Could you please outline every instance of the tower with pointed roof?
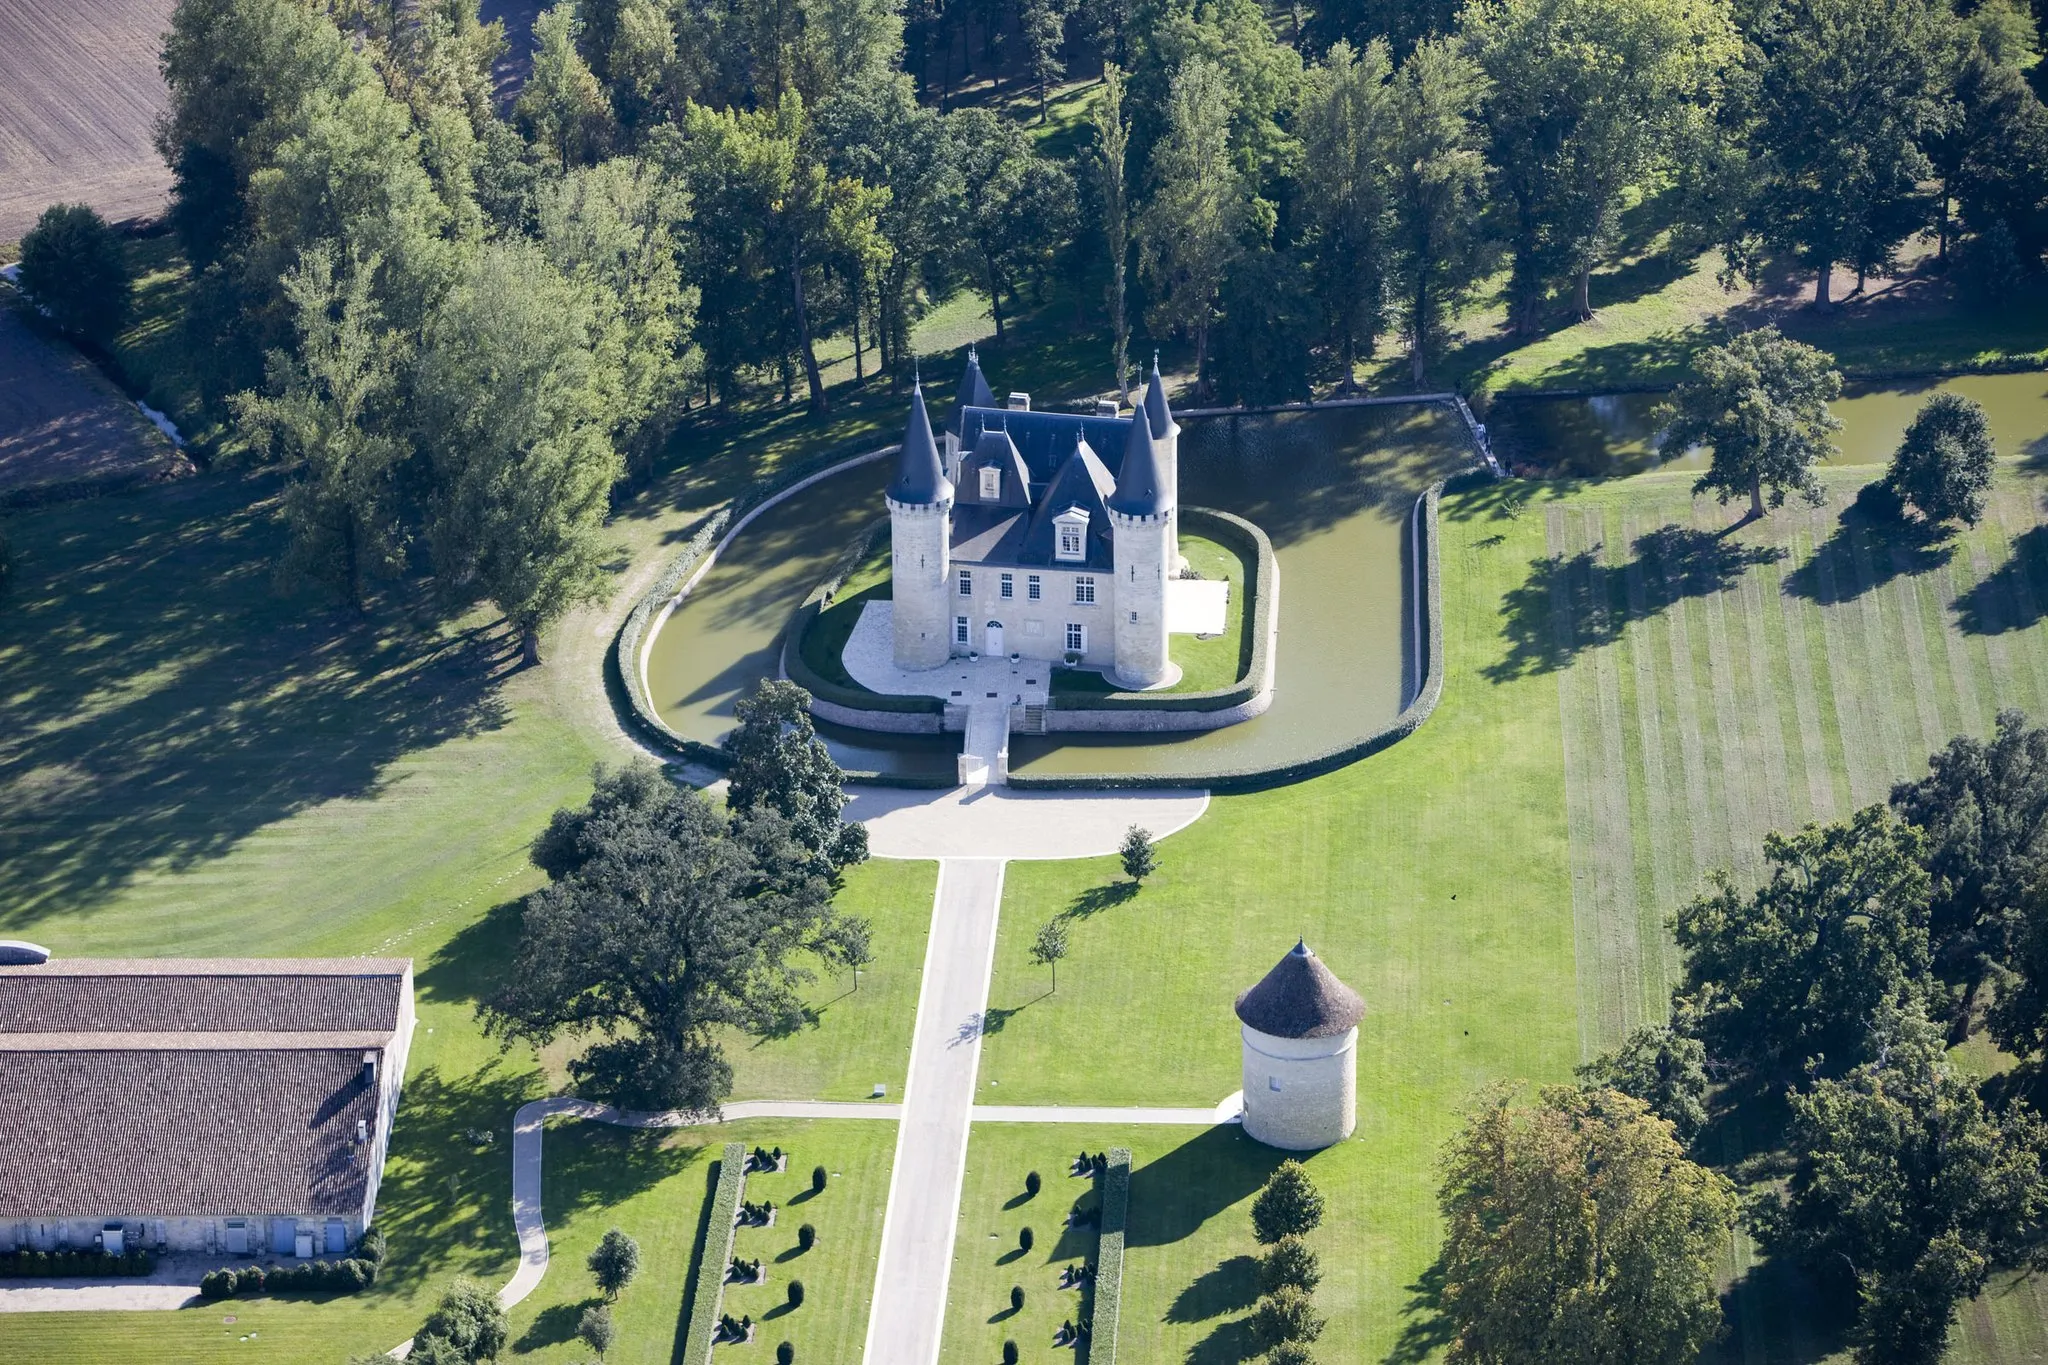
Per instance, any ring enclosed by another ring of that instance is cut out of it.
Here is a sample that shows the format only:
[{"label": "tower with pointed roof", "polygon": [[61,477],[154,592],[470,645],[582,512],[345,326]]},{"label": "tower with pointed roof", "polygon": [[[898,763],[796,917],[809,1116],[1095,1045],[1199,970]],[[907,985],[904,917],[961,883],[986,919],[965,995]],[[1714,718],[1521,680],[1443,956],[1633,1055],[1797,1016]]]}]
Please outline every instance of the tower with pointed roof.
[{"label": "tower with pointed roof", "polygon": [[919,387],[888,493],[892,530],[892,627],[895,664],[906,670],[935,669],[954,656],[1006,655],[1102,670],[1125,688],[1158,687],[1178,676],[1168,654],[1167,585],[1179,569],[1176,496],[1178,435],[1156,367],[1143,405],[1128,418],[1111,410],[1082,415],[1031,410],[1028,395],[1014,392],[1001,407],[970,348],[954,411],[941,434],[935,434]]},{"label": "tower with pointed roof", "polygon": [[1234,1010],[1241,1023],[1242,1047],[1243,1125],[1248,1135],[1272,1147],[1299,1151],[1320,1149],[1347,1138],[1356,1126],[1356,1044],[1365,1002],[1300,941],[1262,980],[1238,996]]},{"label": "tower with pointed roof", "polygon": [[954,495],[933,432],[920,386],[915,384],[910,418],[886,497],[891,523],[893,604],[892,608],[893,654],[900,668],[924,669],[942,666],[951,655],[951,638],[945,612],[950,553],[950,519]]}]

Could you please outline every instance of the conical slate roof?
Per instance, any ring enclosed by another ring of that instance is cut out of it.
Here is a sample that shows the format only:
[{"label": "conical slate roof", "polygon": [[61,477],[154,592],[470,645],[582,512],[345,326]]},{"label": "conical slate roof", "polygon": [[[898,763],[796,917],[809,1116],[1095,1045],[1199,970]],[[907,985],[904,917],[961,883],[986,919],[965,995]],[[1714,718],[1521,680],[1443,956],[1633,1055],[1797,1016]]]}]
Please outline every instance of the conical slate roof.
[{"label": "conical slate roof", "polygon": [[934,504],[950,498],[953,490],[945,474],[930,424],[920,385],[914,385],[910,418],[902,444],[896,473],[887,490],[888,499],[905,504]]},{"label": "conical slate roof", "polygon": [[1143,405],[1152,435],[1156,438],[1162,439],[1168,435],[1174,425],[1158,364],[1158,357],[1155,351],[1151,378],[1144,400]]},{"label": "conical slate roof", "polygon": [[997,406],[992,391],[981,370],[975,349],[970,345],[965,368],[957,393],[957,403],[948,429],[956,436],[964,434],[965,409],[972,407],[992,408]]},{"label": "conical slate roof", "polygon": [[1366,1010],[1362,997],[1339,980],[1302,941],[1257,984],[1238,996],[1235,1012],[1243,1023],[1270,1036],[1294,1039],[1324,1038],[1341,1034],[1357,1025]]},{"label": "conical slate roof", "polygon": [[1110,511],[1131,516],[1152,516],[1164,512],[1169,504],[1169,491],[1157,458],[1146,406],[1134,409],[1117,484],[1106,504]]}]

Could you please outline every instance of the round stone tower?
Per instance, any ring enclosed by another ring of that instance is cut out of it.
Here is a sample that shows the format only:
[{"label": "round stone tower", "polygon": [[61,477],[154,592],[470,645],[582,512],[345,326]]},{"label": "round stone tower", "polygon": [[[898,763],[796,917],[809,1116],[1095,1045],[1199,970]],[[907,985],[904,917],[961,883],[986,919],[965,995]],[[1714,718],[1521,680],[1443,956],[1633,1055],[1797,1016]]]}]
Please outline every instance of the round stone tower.
[{"label": "round stone tower", "polygon": [[1356,1041],[1365,1006],[1360,996],[1339,980],[1302,941],[1257,984],[1239,996],[1235,1008],[1242,1025],[1243,1126],[1250,1136],[1272,1147],[1299,1151],[1323,1148],[1349,1137],[1356,1124]]},{"label": "round stone tower", "polygon": [[950,560],[950,517],[954,490],[944,470],[919,385],[914,387],[911,413],[893,478],[885,495],[891,519],[893,659],[899,668],[926,669],[945,665],[951,653],[951,633],[947,615],[947,594]]},{"label": "round stone tower", "polygon": [[1111,528],[1115,577],[1114,611],[1115,675],[1124,685],[1138,690],[1172,683],[1177,673],[1169,658],[1166,610],[1167,581],[1177,572],[1172,484],[1159,459],[1160,448],[1150,430],[1146,406],[1135,408],[1116,485],[1106,503]]}]

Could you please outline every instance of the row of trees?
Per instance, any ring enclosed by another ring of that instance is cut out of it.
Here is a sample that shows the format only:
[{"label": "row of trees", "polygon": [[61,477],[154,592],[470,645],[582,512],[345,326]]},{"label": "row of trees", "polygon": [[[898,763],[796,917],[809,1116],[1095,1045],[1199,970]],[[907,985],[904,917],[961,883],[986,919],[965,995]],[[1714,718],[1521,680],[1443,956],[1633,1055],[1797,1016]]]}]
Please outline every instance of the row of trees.
[{"label": "row of trees", "polygon": [[[1929,774],[1846,821],[1766,838],[1767,881],[1745,891],[1724,875],[1675,917],[1688,965],[1668,1023],[1643,1027],[1582,1071],[1583,1086],[1546,1091],[1533,1109],[1517,1109],[1505,1093],[1486,1099],[1450,1152],[1443,1198],[1447,1220],[1445,1309],[1458,1335],[1454,1359],[1689,1360],[1720,1325],[1711,1274],[1733,1210],[1728,1184],[1683,1154],[1708,1125],[1710,1093],[1732,1106],[1784,1095],[1788,1115],[1777,1151],[1757,1163],[1746,1217],[1769,1250],[1797,1260],[1854,1306],[1851,1342],[1865,1365],[1926,1365],[1940,1358],[1957,1312],[2000,1267],[2040,1263],[2048,1246],[2048,1135],[2024,1082],[2048,1047],[2048,733],[2004,712],[1990,741],[1960,737],[1931,759]],[[1979,1023],[2024,1066],[2018,1081],[1981,1083],[1955,1068],[1946,1049]],[[1558,1236],[1580,1249],[1559,1257]]]}]

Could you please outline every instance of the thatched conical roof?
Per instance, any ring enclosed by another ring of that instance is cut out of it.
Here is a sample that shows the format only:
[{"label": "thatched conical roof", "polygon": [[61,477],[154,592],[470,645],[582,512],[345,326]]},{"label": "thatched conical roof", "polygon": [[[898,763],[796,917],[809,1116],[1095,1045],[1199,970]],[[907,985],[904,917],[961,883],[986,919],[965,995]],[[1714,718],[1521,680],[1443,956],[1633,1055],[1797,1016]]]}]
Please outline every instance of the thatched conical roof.
[{"label": "thatched conical roof", "polygon": [[1356,1026],[1366,1010],[1361,996],[1345,984],[1301,941],[1258,983],[1240,995],[1234,1008],[1241,1021],[1262,1033],[1281,1038],[1306,1039],[1336,1036]]}]

